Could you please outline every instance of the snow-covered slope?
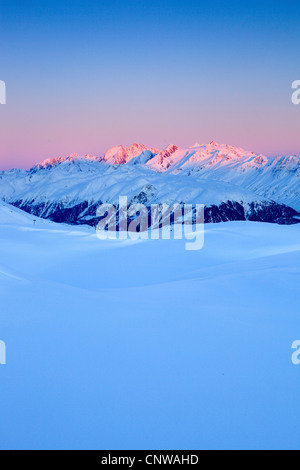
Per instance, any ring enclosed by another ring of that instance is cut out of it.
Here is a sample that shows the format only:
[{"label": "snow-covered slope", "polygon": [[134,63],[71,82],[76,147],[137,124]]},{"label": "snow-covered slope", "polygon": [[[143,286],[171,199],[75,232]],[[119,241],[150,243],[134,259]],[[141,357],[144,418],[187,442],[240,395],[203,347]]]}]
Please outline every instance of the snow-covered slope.
[{"label": "snow-covered slope", "polygon": [[171,144],[167,149],[161,152],[148,162],[147,166],[158,172],[171,172],[177,174],[183,173],[191,176],[229,182],[250,190],[263,197],[272,199],[300,210],[300,156],[278,157],[268,157],[228,145],[213,142],[208,145],[202,145],[196,144],[190,148],[183,149]]},{"label": "snow-covered slope", "polygon": [[129,162],[134,158],[139,156],[145,151],[149,151],[156,155],[160,151],[153,148],[147,148],[146,146],[136,143],[132,144],[134,145],[125,148],[121,146],[114,147],[106,152],[103,156],[101,160],[102,161],[112,165],[119,164],[125,164]]},{"label": "snow-covered slope", "polygon": [[34,217],[15,207],[0,201],[0,224],[3,225],[9,225],[22,224],[22,223],[27,225],[29,224],[33,224]]},{"label": "snow-covered slope", "polygon": [[9,204],[7,204],[0,200],[0,225],[19,226],[35,226],[37,227],[42,225],[43,227],[48,226],[51,224],[53,225],[53,222],[47,221],[43,219],[36,217],[21,210]]},{"label": "snow-covered slope", "polygon": [[45,223],[43,227],[32,226],[30,215],[22,214],[29,220],[15,226],[0,223],[0,339],[6,343],[7,366],[0,365],[1,401],[0,449],[299,449],[300,421],[299,392],[299,368],[292,364],[292,343],[299,338],[300,227],[235,222],[206,226],[204,250],[190,254],[181,240],[136,242],[115,240],[99,241],[90,229]]},{"label": "snow-covered slope", "polygon": [[67,157],[59,157],[52,159],[47,159],[36,165],[33,169],[38,170],[45,168],[50,168],[58,165],[62,163],[67,162],[73,163],[83,161],[99,161],[99,158],[95,156],[89,155],[89,154],[82,156],[76,153],[74,153]]},{"label": "snow-covered slope", "polygon": [[147,207],[155,203],[164,203],[170,205],[177,203],[204,204],[206,208],[206,222],[216,222],[232,220],[255,220],[290,223],[297,222],[294,218],[296,212],[286,207],[265,199],[246,189],[227,183],[205,179],[192,178],[186,174],[178,175],[167,172],[162,174],[152,170],[144,165],[134,165],[134,160],[128,165],[109,165],[96,161],[83,159],[74,161],[67,160],[41,169],[36,167],[28,172],[14,171],[0,175],[0,197],[28,212],[40,217],[49,218],[56,222],[63,222],[75,224],[82,224],[87,223],[93,225],[97,224],[96,211],[98,206],[102,203],[111,203],[117,206],[120,196],[127,196],[129,205],[131,201],[144,203]]},{"label": "snow-covered slope", "polygon": [[197,203],[206,205],[206,222],[249,219],[272,222],[293,223],[298,221],[296,209],[300,209],[300,157],[286,157],[270,158],[227,145],[221,145],[213,142],[208,145],[195,145],[184,150],[172,144],[163,151],[136,144],[127,148],[115,147],[105,153],[103,157],[71,155],[70,157],[47,160],[35,166],[30,171],[16,170],[0,173],[0,198],[37,216],[48,218],[58,222],[94,224],[97,206],[102,202],[109,202],[117,205],[119,196],[127,196],[129,201],[133,200],[143,202],[148,206],[153,203]]},{"label": "snow-covered slope", "polygon": [[200,182],[196,179],[190,178],[184,174],[180,178],[173,174],[158,174],[143,166],[130,164],[125,166],[112,166],[99,163],[93,163],[82,160],[75,164],[67,160],[60,164],[44,170],[12,173],[0,176],[0,195],[8,201],[16,201],[21,198],[23,202],[32,202],[39,203],[60,201],[66,203],[87,201],[91,203],[98,201],[116,203],[120,195],[127,196],[129,200],[135,197],[143,190],[148,192],[148,202],[162,202],[171,203],[183,201],[189,203],[218,204],[226,200],[233,200],[251,202],[255,197],[259,202],[264,199],[248,191],[231,184],[205,179]]}]

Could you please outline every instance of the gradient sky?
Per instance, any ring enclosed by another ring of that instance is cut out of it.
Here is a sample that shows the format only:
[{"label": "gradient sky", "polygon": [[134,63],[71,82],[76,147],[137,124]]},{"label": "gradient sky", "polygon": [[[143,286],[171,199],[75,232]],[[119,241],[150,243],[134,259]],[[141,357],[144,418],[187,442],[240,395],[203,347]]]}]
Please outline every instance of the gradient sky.
[{"label": "gradient sky", "polygon": [[291,83],[300,77],[299,63],[300,47],[300,1],[199,1],[190,0],[152,1],[108,0],[0,0],[0,79],[5,81],[7,86],[7,105],[0,105],[0,169],[27,167],[46,158],[76,153],[101,155],[109,147],[120,144],[127,145],[135,141],[160,148],[172,143],[182,146],[191,146],[196,141],[204,143],[214,140],[270,155],[300,153],[300,107],[291,103]]}]

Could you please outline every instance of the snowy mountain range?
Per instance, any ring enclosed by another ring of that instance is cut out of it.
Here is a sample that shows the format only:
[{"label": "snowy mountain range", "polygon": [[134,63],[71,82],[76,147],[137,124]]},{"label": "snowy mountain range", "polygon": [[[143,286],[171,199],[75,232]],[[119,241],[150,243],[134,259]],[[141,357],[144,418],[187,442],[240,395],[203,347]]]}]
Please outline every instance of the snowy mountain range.
[{"label": "snowy mountain range", "polygon": [[136,143],[127,148],[120,146],[114,147],[100,157],[89,155],[81,156],[77,154],[43,161],[27,171],[18,169],[0,172],[0,198],[5,201],[34,215],[58,222],[95,225],[97,223],[96,210],[100,204],[108,202],[117,205],[119,196],[127,196],[129,202],[141,202],[149,207],[154,203],[165,203],[169,205],[176,203],[206,204],[205,222],[217,222],[233,220],[250,220],[290,224],[300,222],[298,215],[300,208],[300,156],[280,157],[268,157],[228,145],[212,142],[207,145],[196,144],[184,150],[172,144],[162,151]]}]

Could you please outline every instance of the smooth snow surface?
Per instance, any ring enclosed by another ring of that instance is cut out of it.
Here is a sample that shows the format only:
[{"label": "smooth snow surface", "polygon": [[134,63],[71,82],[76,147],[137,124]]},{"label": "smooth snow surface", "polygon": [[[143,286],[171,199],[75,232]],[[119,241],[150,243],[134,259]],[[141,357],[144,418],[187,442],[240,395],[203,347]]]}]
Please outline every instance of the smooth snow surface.
[{"label": "smooth snow surface", "polygon": [[298,292],[300,281],[300,226],[281,226],[248,222],[207,225],[204,250],[197,252],[184,251],[184,241],[99,241],[91,228],[65,226],[36,219],[6,205],[0,204],[0,312],[1,318],[0,339],[7,345],[7,365],[0,367],[0,449],[177,449],[300,448],[300,411],[299,402],[300,368],[291,363],[291,343],[300,337],[299,317],[300,303]]}]

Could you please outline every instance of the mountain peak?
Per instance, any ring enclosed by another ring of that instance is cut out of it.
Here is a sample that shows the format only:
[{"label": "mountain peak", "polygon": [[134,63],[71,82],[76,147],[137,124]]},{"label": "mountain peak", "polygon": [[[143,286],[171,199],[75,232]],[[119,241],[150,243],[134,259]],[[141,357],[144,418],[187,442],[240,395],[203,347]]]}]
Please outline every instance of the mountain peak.
[{"label": "mountain peak", "polygon": [[179,150],[179,147],[177,145],[173,144],[169,144],[164,150],[160,152],[160,154],[165,156],[169,156],[174,153],[178,150]]},{"label": "mountain peak", "polygon": [[78,160],[97,161],[99,161],[99,158],[95,156],[89,154],[82,156],[81,157],[78,153],[74,153],[66,157],[60,156],[61,157],[52,158],[48,158],[34,166],[33,168],[37,169],[50,168],[62,164],[60,163],[70,162],[74,162]]},{"label": "mountain peak", "polygon": [[134,158],[139,156],[145,151],[149,151],[154,154],[158,154],[159,150],[150,147],[146,147],[144,144],[139,144],[135,142],[135,143],[130,146],[126,147],[120,146],[114,147],[106,152],[100,160],[104,162],[113,165],[122,165],[127,163]]},{"label": "mountain peak", "polygon": [[201,144],[198,142],[194,142],[196,143],[189,148],[196,148],[201,147]]}]

